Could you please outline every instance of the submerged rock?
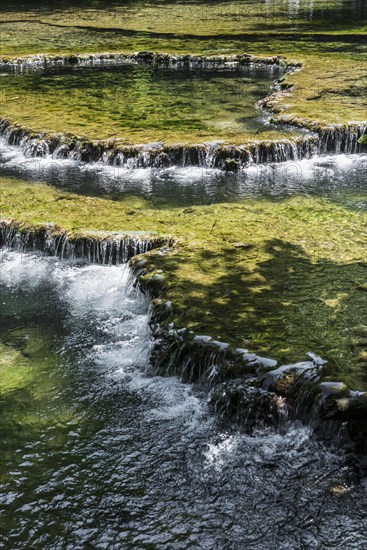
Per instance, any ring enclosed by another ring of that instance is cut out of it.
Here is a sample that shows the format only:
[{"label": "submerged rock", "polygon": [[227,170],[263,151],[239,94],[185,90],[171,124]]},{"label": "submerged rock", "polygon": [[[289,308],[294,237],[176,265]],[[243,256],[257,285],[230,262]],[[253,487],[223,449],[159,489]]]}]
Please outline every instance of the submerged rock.
[{"label": "submerged rock", "polygon": [[239,161],[232,158],[226,158],[224,161],[224,170],[227,171],[237,171],[240,169],[240,165]]},{"label": "submerged rock", "polygon": [[221,383],[210,392],[209,403],[213,408],[215,412],[221,416],[224,420],[234,422],[243,430],[251,432],[255,428],[265,426],[274,426],[278,424],[280,416],[284,415],[284,410],[280,404],[276,395],[246,383],[239,379]]}]

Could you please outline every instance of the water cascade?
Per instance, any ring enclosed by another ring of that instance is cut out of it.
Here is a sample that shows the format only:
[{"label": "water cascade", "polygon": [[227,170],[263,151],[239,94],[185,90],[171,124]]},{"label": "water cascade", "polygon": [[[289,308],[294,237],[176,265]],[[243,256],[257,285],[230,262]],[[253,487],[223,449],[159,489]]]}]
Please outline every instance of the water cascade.
[{"label": "water cascade", "polygon": [[[317,154],[340,153],[351,154],[365,151],[365,146],[357,141],[366,133],[366,124],[351,123],[347,125],[335,125],[323,126],[318,123],[295,119],[283,113],[270,120],[284,128],[300,128],[304,134],[285,139],[266,141],[256,141],[240,145],[232,145],[221,142],[202,143],[190,145],[180,144],[166,145],[162,142],[122,146],[112,140],[100,141],[83,140],[67,135],[35,132],[5,119],[0,121],[0,133],[10,145],[20,146],[25,156],[58,159],[70,159],[85,162],[99,162],[109,165],[132,169],[152,167],[159,168],[174,166],[198,166],[204,168],[221,168],[227,170],[236,170],[252,164],[277,163],[288,161],[307,159]],[[115,54],[56,56],[31,56],[10,61],[3,60],[0,65],[5,70],[18,73],[55,67],[126,65],[147,64],[165,68],[200,70],[234,70],[244,66],[248,68],[265,66],[271,69],[288,73],[298,68],[299,64],[286,62],[282,57],[262,58],[245,54],[233,56],[218,56],[214,57],[160,54],[149,52],[140,52],[135,54]],[[279,87],[275,79],[275,89],[263,100],[259,102],[259,106],[277,114],[277,101],[282,94],[290,92]]]},{"label": "water cascade", "polygon": [[19,146],[26,157],[38,157],[54,159],[67,159],[85,162],[100,162],[107,165],[131,169],[152,167],[161,168],[172,166],[198,166],[204,168],[221,168],[229,170],[238,169],[254,164],[278,163],[295,160],[309,159],[317,154],[336,153],[354,154],[365,151],[366,146],[357,141],[366,133],[366,126],[353,124],[346,127],[333,127],[322,129],[319,136],[314,132],[309,135],[275,141],[253,143],[237,146],[220,143],[208,143],[189,145],[164,145],[163,143],[129,146],[116,145],[111,142],[92,142],[80,141],[61,135],[46,136],[42,134],[36,134],[6,120],[1,120],[0,125],[0,135],[4,137],[9,145]]},{"label": "water cascade", "polygon": [[[278,365],[276,360],[257,356],[243,349],[233,350],[226,343],[213,341],[210,337],[191,336],[183,329],[177,331],[170,325],[166,326],[165,319],[169,310],[159,298],[164,279],[153,276],[147,279],[142,277],[146,271],[145,263],[137,257],[155,247],[167,247],[173,242],[160,238],[123,236],[93,233],[81,236],[59,233],[52,224],[31,228],[25,228],[13,222],[1,221],[0,245],[20,252],[40,250],[47,256],[108,266],[123,264],[133,258],[133,271],[143,290],[156,299],[151,312],[151,324],[154,336],[154,344],[150,356],[150,363],[155,372],[167,376],[178,375],[184,383],[196,383],[205,388],[212,406],[226,421],[235,422],[247,431],[260,426],[279,426],[290,418],[299,419],[311,425],[325,438],[329,432],[334,435],[338,426],[340,444],[354,446],[360,451],[366,452],[367,432],[363,419],[367,406],[366,396],[362,393],[352,391],[341,385],[332,391],[319,380],[324,361],[310,353],[309,361],[288,365]],[[355,417],[356,409],[362,411],[362,421]]]},{"label": "water cascade", "polygon": [[103,265],[117,265],[125,263],[133,256],[147,252],[153,248],[168,246],[172,240],[147,234],[135,235],[126,235],[110,232],[87,232],[83,235],[73,234],[59,230],[51,223],[29,228],[14,222],[3,220],[0,223],[0,246],[4,246],[21,251],[33,251],[38,250],[49,256],[53,256],[74,261],[79,259],[91,263],[95,263]]},{"label": "water cascade", "polygon": [[[7,527],[2,541],[13,548],[22,546],[63,547],[133,548],[146,546],[187,548],[188,539],[193,546],[248,547],[256,549],[316,548],[320,544],[344,544],[352,548],[362,547],[367,526],[363,510],[367,503],[361,467],[353,458],[325,447],[312,438],[309,428],[287,420],[279,396],[272,405],[283,419],[282,428],[253,427],[251,436],[226,427],[210,414],[205,398],[198,387],[182,383],[175,377],[150,376],[146,369],[150,345],[147,302],[129,282],[130,274],[127,266],[76,265],[36,254],[3,249],[1,257],[1,322],[5,328],[0,343],[6,351],[6,374],[10,374],[13,356],[22,376],[3,380],[5,387],[2,393],[3,417],[7,429],[4,444],[3,468],[6,474],[2,489],[2,524]],[[237,385],[232,394],[240,404],[248,401],[262,405],[255,416],[250,405],[246,423],[257,421],[263,427],[269,410],[266,387],[245,392]],[[212,363],[226,353],[226,347],[215,342],[210,345],[208,378],[219,379]],[[219,413],[230,408],[230,400],[223,400],[224,388],[213,382],[212,400]],[[275,362],[248,356],[247,360],[264,369],[276,367]],[[196,344],[208,358],[207,338],[196,338]],[[12,391],[17,395],[17,407],[12,406]],[[315,371],[318,359],[314,357],[310,361]],[[272,383],[267,374],[265,386]]]},{"label": "water cascade", "polygon": [[155,371],[167,376],[178,375],[185,382],[198,384],[208,392],[210,405],[222,419],[230,425],[236,425],[245,431],[251,432],[256,428],[270,426],[279,429],[290,421],[299,420],[309,426],[323,439],[347,448],[356,449],[361,453],[367,453],[367,397],[366,393],[348,389],[346,385],[338,382],[320,382],[323,367],[327,362],[309,351],[307,360],[287,365],[279,364],[275,359],[259,356],[246,349],[232,349],[228,344],[214,340],[208,336],[194,336],[184,329],[176,330],[172,327],[162,328],[161,324],[166,314],[165,303],[156,305],[153,309],[151,323],[155,337],[150,359]]}]

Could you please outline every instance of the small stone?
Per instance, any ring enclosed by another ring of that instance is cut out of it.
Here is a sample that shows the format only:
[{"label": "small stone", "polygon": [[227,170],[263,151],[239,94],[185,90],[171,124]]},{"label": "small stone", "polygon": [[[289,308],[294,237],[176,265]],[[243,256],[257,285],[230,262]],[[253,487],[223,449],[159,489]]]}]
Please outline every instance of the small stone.
[{"label": "small stone", "polygon": [[246,250],[254,248],[254,245],[250,243],[242,242],[244,243],[238,242],[236,243],[234,243],[233,246],[238,249],[242,249]]}]

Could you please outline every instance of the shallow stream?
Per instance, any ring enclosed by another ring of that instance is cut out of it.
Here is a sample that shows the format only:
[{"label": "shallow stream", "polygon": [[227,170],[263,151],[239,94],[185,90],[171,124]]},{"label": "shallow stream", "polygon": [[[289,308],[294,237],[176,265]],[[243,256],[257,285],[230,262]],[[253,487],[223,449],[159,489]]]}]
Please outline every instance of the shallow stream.
[{"label": "shallow stream", "polygon": [[[283,426],[282,432],[260,429],[248,436],[226,427],[212,414],[202,391],[173,377],[159,377],[147,366],[151,341],[148,301],[133,288],[128,267],[79,264],[3,248],[0,252],[0,333],[1,475],[0,549],[188,549],[280,550],[367,549],[367,482],[355,457],[315,440],[307,426],[296,423]],[[361,0],[270,0],[249,2],[202,2],[173,3],[131,2],[106,12],[106,2],[89,2],[89,11],[71,1],[34,3],[6,2],[2,24],[4,53],[149,49],[206,53],[260,50],[247,32],[258,31],[262,52],[294,51],[358,50],[357,38],[367,5]],[[157,71],[148,65],[115,68],[51,70],[22,74],[2,74],[2,96],[15,120],[56,131],[96,131],[96,137],[121,136],[127,129],[133,142],[154,141],[196,134],[201,137],[248,133],[257,136],[271,127],[254,104],[266,95],[276,74],[268,70],[228,72]],[[307,222],[315,198],[340,206],[340,228],[357,211],[360,221],[366,209],[366,155],[339,155],[268,165],[251,165],[235,174],[207,168],[132,169],[51,158],[29,158],[0,138],[0,177],[32,183],[43,182],[65,191],[136,202],[139,208],[167,209],[228,203],[227,218],[236,202],[256,204],[258,233],[268,221],[260,210],[303,196],[304,202],[289,210]],[[275,247],[268,262],[259,254],[259,275],[271,284],[260,293],[243,283],[243,302],[250,313],[245,331],[250,351],[265,351],[278,359],[301,360],[300,351],[313,351],[329,359],[336,372],[357,371],[358,380],[366,383],[365,363],[356,362],[357,351],[365,345],[365,290],[355,288],[365,274],[366,258],[344,262],[344,248],[337,249],[335,262],[325,261],[318,243],[312,255],[306,255],[301,247]],[[342,38],[331,33],[348,22],[353,34]],[[267,32],[290,32],[302,37],[296,46],[287,33],[270,39]],[[320,214],[320,240],[330,230]],[[271,223],[269,231],[275,240],[279,228]],[[321,32],[311,41],[307,32]],[[195,36],[185,36],[194,24]],[[350,234],[351,243],[363,236]]]},{"label": "shallow stream", "polygon": [[[96,64],[92,67],[60,67],[24,70],[20,74],[2,71],[0,80],[2,95],[2,115],[25,125],[31,124],[34,129],[52,132],[67,132],[96,139],[119,138],[130,144],[164,141],[175,143],[195,140],[199,143],[213,139],[239,140],[246,133],[256,135],[269,129],[269,125],[264,123],[261,111],[256,108],[256,103],[268,94],[272,81],[282,74],[278,66],[225,67],[221,70],[206,68],[160,68],[148,65],[125,62],[117,65]],[[22,108],[27,103],[27,111]]]},{"label": "shallow stream", "polygon": [[249,436],[223,429],[207,408],[205,397],[189,385],[182,385],[177,378],[162,378],[146,372],[146,362],[149,349],[148,303],[129,286],[129,268],[76,265],[32,254],[3,250],[1,256],[1,274],[2,420],[3,442],[1,460],[3,510],[1,520],[3,532],[1,547],[9,549],[152,548],[314,549],[325,548],[361,549],[366,546],[367,519],[366,480],[361,479],[353,460],[313,440],[307,427],[291,424],[285,434],[259,431]]}]

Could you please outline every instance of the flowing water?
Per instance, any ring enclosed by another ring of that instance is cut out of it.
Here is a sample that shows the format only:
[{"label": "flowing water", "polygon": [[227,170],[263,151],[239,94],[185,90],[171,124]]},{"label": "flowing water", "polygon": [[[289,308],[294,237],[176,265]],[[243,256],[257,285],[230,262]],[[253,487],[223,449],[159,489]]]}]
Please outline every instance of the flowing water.
[{"label": "flowing water", "polygon": [[[249,436],[223,426],[211,412],[201,390],[174,377],[159,377],[147,367],[150,347],[149,304],[132,286],[128,266],[103,266],[71,262],[3,249],[0,257],[1,483],[0,549],[13,550],[34,548],[51,549],[154,549],[179,548],[283,550],[367,549],[367,481],[355,458],[315,440],[308,427],[294,422],[280,431],[259,429]],[[308,31],[328,32],[347,24],[358,32],[367,9],[364,0],[273,0],[238,2],[202,2],[193,12],[194,2],[127,2],[112,9],[109,2],[56,2],[21,2],[7,1],[3,9],[2,44],[4,52],[128,50],[153,49],[167,51],[252,51],[251,38],[229,34],[258,30],[306,33],[294,47],[287,36],[276,39],[297,51],[340,48],[307,38]],[[131,133],[137,120],[146,120],[144,132],[155,136],[173,120],[187,132],[201,128],[202,134],[269,130],[267,123],[253,105],[268,92],[271,80],[278,76],[267,71],[250,74],[201,74],[168,71],[157,75],[152,67],[128,67],[95,71],[64,70],[2,76],[2,94],[24,114],[24,97],[34,120],[47,116],[50,124],[71,125],[77,120],[105,132],[107,120],[112,133],[121,131],[122,120],[129,120]],[[321,197],[341,205],[345,212],[366,210],[366,155],[322,156],[299,162],[252,166],[234,174],[206,168],[131,169],[51,158],[26,158],[20,148],[10,146],[0,139],[0,175],[32,182],[42,181],[65,190],[119,200],[134,194],[160,207],[202,205],[249,199],[276,202],[295,196]],[[305,281],[302,260],[295,293],[305,301],[326,285],[323,268]],[[313,332],[326,341],[329,333],[320,329],[318,310],[307,316],[302,304],[294,342]],[[261,52],[282,51],[277,42],[264,34]],[[343,310],[334,325],[341,336],[349,325],[349,318]],[[364,322],[353,302],[347,311],[353,322]],[[354,283],[348,268],[341,278],[343,291]],[[357,51],[357,44],[343,44],[344,51]],[[216,41],[206,35],[231,32]],[[85,99],[85,73],[88,77],[88,103]],[[193,111],[195,116],[182,117],[183,110]],[[194,24],[196,37],[186,38]],[[104,29],[76,28],[78,24]],[[279,278],[279,264],[273,268]],[[127,94],[136,101],[127,103]]]},{"label": "flowing water", "polygon": [[[104,196],[114,201],[125,200],[138,220],[146,208],[159,220],[163,219],[172,234],[179,234],[183,229],[177,225],[182,211],[195,205],[202,206],[201,212],[210,214],[212,206],[217,204],[224,216],[233,208],[241,207],[259,214],[250,231],[260,241],[253,255],[243,252],[246,262],[256,261],[256,270],[261,282],[254,282],[245,272],[243,280],[239,281],[237,264],[226,266],[229,286],[234,282],[242,296],[240,305],[235,297],[227,298],[229,306],[222,314],[234,320],[231,334],[239,345],[261,355],[269,356],[286,363],[300,361],[310,349],[328,361],[324,374],[328,380],[342,380],[356,390],[366,389],[365,333],[366,295],[364,291],[365,272],[364,227],[367,208],[366,189],[367,155],[317,156],[308,160],[265,165],[252,165],[236,173],[227,173],[220,170],[178,166],[166,169],[132,169],[51,158],[26,158],[19,147],[9,146],[3,140],[0,144],[0,173],[4,178],[4,192],[11,193],[12,177],[31,183],[41,181],[62,189],[87,195]],[[31,193],[30,198],[37,197],[38,185],[34,191],[14,178],[14,193]],[[247,239],[247,227],[228,233],[230,239]],[[223,328],[210,325],[214,335],[221,336]],[[334,222],[345,229],[340,235],[334,231]],[[242,324],[236,324],[235,315],[247,318]],[[189,293],[186,298],[188,312],[193,298]],[[345,230],[355,235],[350,241],[345,239]],[[49,213],[46,218],[41,212],[40,220],[51,221]],[[243,258],[239,249],[235,261]],[[203,217],[202,232],[207,231]],[[149,230],[151,226],[146,224],[141,228]],[[218,231],[229,231],[224,225]],[[203,251],[202,262],[207,260]]]},{"label": "flowing water", "polygon": [[69,160],[58,160],[49,156],[42,158],[27,158],[19,146],[11,146],[0,136],[0,176],[5,177],[14,177],[33,182],[44,182],[64,190],[86,195],[103,196],[118,200],[131,195],[136,195],[160,205],[166,204],[171,206],[210,204],[220,202],[234,201],[250,197],[266,198],[270,200],[280,200],[297,195],[323,196],[353,208],[366,209],[365,195],[366,189],[367,155],[323,155],[301,161],[290,160],[279,164],[261,165],[251,165],[237,173],[227,173],[222,170],[202,167],[185,167],[175,166],[165,169],[141,168],[126,168],[115,166],[106,166],[102,162],[86,163]]},{"label": "flowing water", "polygon": [[4,249],[1,256],[1,274],[2,420],[4,444],[2,448],[2,549],[31,548],[57,549],[66,548],[196,548],[273,549],[366,548],[367,516],[366,483],[352,459],[313,440],[307,428],[296,424],[290,425],[285,433],[259,431],[250,436],[223,429],[207,408],[205,398],[193,386],[181,384],[177,378],[162,378],[148,373],[146,365],[150,342],[147,301],[131,287],[128,268],[77,264]]}]

